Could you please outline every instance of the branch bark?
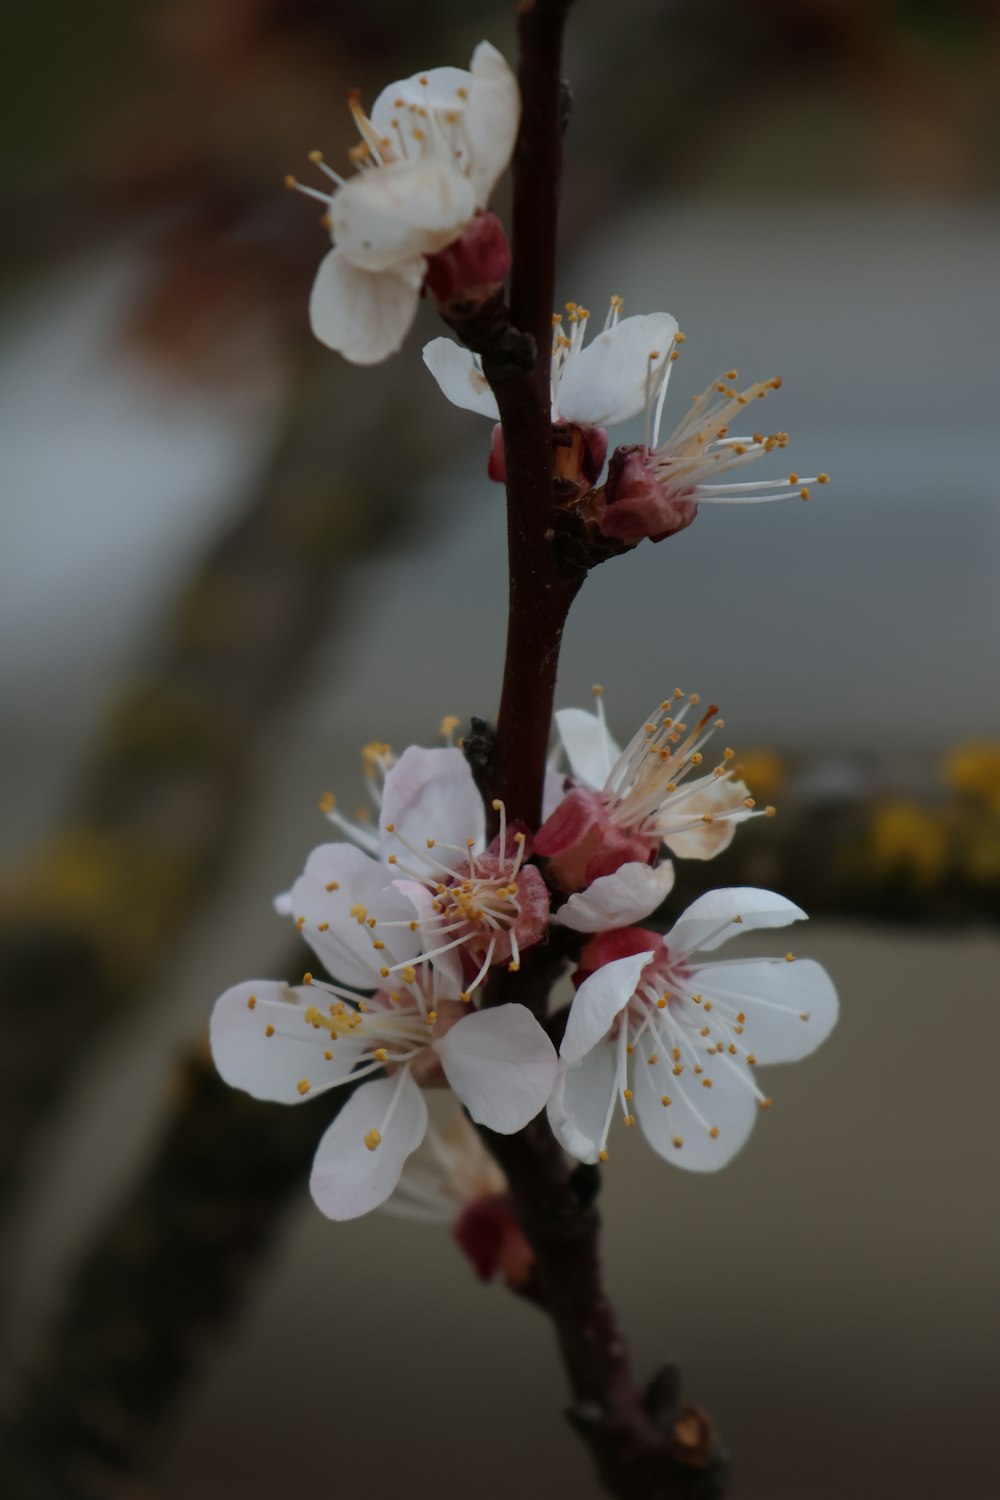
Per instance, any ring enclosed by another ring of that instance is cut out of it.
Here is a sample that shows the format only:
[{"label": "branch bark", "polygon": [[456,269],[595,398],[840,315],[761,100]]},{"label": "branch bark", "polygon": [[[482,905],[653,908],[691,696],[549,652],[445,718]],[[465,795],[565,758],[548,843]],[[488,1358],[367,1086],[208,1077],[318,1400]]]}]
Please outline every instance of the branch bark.
[{"label": "branch bark", "polygon": [[[550,397],[550,357],[561,152],[567,100],[560,69],[562,37],[570,0],[522,0],[518,7],[522,120],[514,161],[513,253],[509,320],[523,344],[534,344],[532,368],[518,370],[509,357],[509,337],[501,357],[482,343],[483,368],[496,394],[504,435],[508,503],[509,607],[506,661],[493,758],[492,791],[514,817],[538,827],[562,628],[586,571],[567,568],[557,540]],[[570,1167],[543,1114],[515,1137],[484,1136],[507,1175],[525,1234],[534,1250],[542,1303],[553,1321],[574,1399],[568,1418],[589,1449],[606,1492],[620,1500],[712,1500],[725,1492],[726,1464],[706,1415],[680,1405],[678,1372],[668,1367],[642,1392],[635,1382],[613,1308],[603,1290],[599,1253],[598,1170],[590,1167]],[[489,1003],[520,1001],[544,1017],[549,989],[560,961],[556,946],[529,954],[520,972],[497,978]]]}]

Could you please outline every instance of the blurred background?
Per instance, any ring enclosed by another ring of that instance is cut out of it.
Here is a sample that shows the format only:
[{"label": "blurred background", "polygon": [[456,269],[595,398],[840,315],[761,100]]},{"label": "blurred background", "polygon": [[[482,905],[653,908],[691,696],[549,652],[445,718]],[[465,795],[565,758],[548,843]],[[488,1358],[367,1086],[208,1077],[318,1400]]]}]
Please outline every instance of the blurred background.
[{"label": "blurred background", "polygon": [[[445,1230],[376,1218],[334,1227],[311,1206],[304,1183],[325,1106],[260,1107],[217,1084],[205,1059],[205,1023],[216,993],[246,975],[294,975],[306,960],[269,904],[326,834],[315,803],[331,787],[348,809],[363,796],[359,746],[434,741],[442,715],[494,712],[503,647],[502,493],[485,479],[488,426],[443,404],[418,355],[438,329],[428,308],[398,359],[360,372],[311,342],[305,313],[310,282],[328,241],[312,205],[280,188],[315,146],[338,164],[353,141],[345,96],[442,61],[463,65],[482,35],[515,55],[507,7],[393,0],[21,0],[7,15],[0,351],[2,795],[0,1190],[4,1259],[1,1493],[15,1500],[157,1496],[167,1500],[282,1500],[303,1488],[352,1496],[597,1496],[585,1458],[562,1419],[566,1392],[546,1320],[498,1286],[482,1287]],[[688,336],[671,392],[674,412],[720,370],[785,378],[772,410],[796,469],[833,475],[812,503],[709,510],[684,534],[611,563],[589,580],[568,629],[559,702],[584,703],[597,680],[620,737],[678,682],[719,702],[755,792],[780,807],[709,868],[683,871],[682,897],[716,883],[773,883],[815,916],[795,948],[823,960],[842,991],[843,1023],[821,1055],[771,1082],[777,1105],[742,1156],[716,1180],[670,1171],[628,1138],[605,1173],[607,1276],[641,1371],[675,1355],[734,1451],[741,1500],[997,1494],[997,1089],[1000,827],[996,394],[1000,10],[993,0],[617,0],[579,0],[565,60],[575,99],[566,163],[559,295],[601,310],[614,291],[632,312],[669,308]]]}]

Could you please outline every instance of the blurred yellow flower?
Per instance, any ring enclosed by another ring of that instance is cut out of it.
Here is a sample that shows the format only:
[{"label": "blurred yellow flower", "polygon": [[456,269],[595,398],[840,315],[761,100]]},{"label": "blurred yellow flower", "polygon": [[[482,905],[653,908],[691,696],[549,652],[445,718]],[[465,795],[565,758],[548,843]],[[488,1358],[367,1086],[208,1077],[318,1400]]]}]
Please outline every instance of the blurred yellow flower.
[{"label": "blurred yellow flower", "polygon": [[934,814],[915,804],[898,801],[883,805],[874,812],[869,831],[869,851],[872,868],[884,875],[904,872],[920,885],[931,886],[943,877],[948,865],[949,834],[945,825]]},{"label": "blurred yellow flower", "polygon": [[946,755],[942,768],[945,781],[954,790],[960,793],[981,798],[995,811],[1000,812],[1000,742],[979,741],[967,743],[956,747]]},{"label": "blurred yellow flower", "polygon": [[761,748],[739,753],[739,775],[749,786],[754,796],[761,801],[771,801],[781,788],[785,780],[786,770],[784,763],[780,756],[771,749]]}]

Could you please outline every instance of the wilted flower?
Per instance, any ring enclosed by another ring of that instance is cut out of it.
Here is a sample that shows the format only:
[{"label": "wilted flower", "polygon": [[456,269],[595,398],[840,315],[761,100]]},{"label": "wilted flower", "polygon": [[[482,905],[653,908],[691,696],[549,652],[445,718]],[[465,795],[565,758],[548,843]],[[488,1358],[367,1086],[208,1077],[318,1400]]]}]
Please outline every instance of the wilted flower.
[{"label": "wilted flower", "polygon": [[406,1163],[396,1191],[384,1206],[388,1213],[398,1216],[447,1226],[482,1281],[490,1281],[499,1273],[515,1291],[526,1287],[535,1260],[518,1218],[505,1176],[464,1114],[458,1111],[441,1131],[430,1122],[422,1146]]},{"label": "wilted flower", "polygon": [[[310,158],[333,183],[329,193],[302,186],[292,177],[288,184],[325,203],[334,246],[320,265],[310,303],[310,320],[317,339],[359,365],[379,362],[399,348],[415,316],[420,291],[428,277],[441,301],[461,293],[486,295],[505,277],[510,257],[503,230],[493,215],[483,213],[496,183],[508,163],[516,137],[520,108],[516,79],[500,53],[484,41],[476,47],[469,71],[450,67],[433,69],[384,88],[368,118],[353,93],[349,102],[362,140],[351,154],[358,172],[345,180],[314,151]],[[434,285],[433,259],[465,240],[447,266],[438,267],[438,285]]]},{"label": "wilted flower", "polygon": [[800,1060],[824,1041],[836,1021],[838,1006],[834,987],[820,964],[792,958],[694,962],[691,955],[710,952],[741,931],[786,925],[805,916],[798,907],[775,893],[747,887],[713,891],[693,902],[665,936],[636,927],[596,936],[582,951],[580,972],[585,976],[573,1000],[560,1052],[563,1067],[548,1110],[551,1125],[566,1150],[583,1161],[606,1159],[609,1130],[617,1108],[629,1127],[637,1120],[651,1147],[667,1160],[695,1171],[712,1171],[726,1164],[745,1142],[759,1110],[771,1104],[752,1075],[756,1065]]}]

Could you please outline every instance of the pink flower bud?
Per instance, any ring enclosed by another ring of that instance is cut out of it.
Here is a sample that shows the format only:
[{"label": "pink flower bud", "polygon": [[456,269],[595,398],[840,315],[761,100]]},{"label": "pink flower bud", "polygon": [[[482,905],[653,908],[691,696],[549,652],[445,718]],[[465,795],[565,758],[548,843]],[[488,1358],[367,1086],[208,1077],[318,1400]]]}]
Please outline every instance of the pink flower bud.
[{"label": "pink flower bud", "polygon": [[510,269],[510,250],[503,227],[494,213],[488,210],[475,216],[460,237],[440,251],[427,257],[426,286],[442,311],[446,311],[452,304],[461,303],[465,312],[480,305],[500,289]]},{"label": "pink flower bud", "polygon": [[490,454],[488,462],[488,477],[495,482],[506,483],[506,466],[503,433],[501,425],[497,423],[494,427],[492,435]]},{"label": "pink flower bud", "polygon": [[685,491],[672,488],[657,472],[648,449],[640,445],[619,447],[612,456],[605,488],[605,506],[599,522],[602,535],[630,542],[636,542],[647,537],[656,542],[686,528],[695,518],[698,507],[696,501],[686,497]]}]

